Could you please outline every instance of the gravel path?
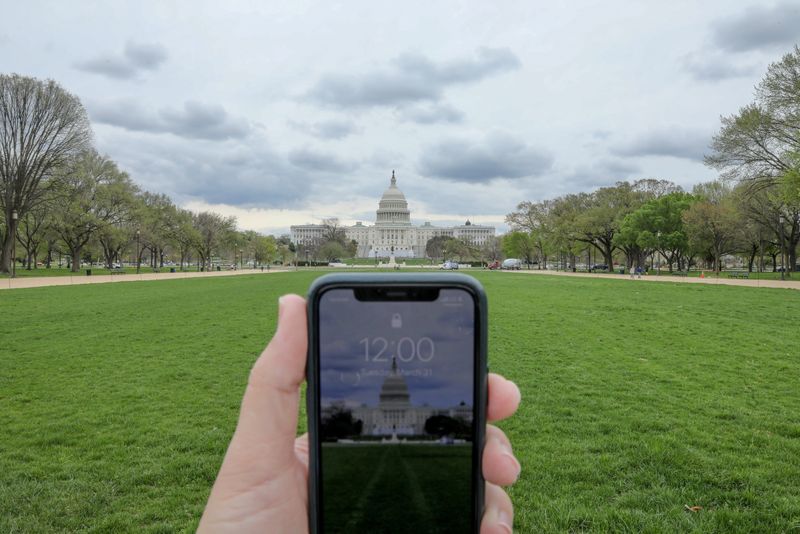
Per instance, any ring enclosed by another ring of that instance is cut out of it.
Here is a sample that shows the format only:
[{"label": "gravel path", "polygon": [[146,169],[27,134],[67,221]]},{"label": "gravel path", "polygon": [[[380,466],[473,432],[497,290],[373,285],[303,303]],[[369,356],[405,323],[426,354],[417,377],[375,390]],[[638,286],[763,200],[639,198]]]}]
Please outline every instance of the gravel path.
[{"label": "gravel path", "polygon": [[508,273],[521,274],[534,274],[562,276],[587,277],[609,279],[626,280],[630,282],[667,282],[678,283],[724,285],[754,287],[800,289],[800,281],[793,281],[746,279],[714,278],[685,277],[666,275],[644,275],[640,278],[631,278],[629,274],[621,275],[586,273],[578,273],[544,270],[521,270],[519,271],[503,271]]},{"label": "gravel path", "polygon": [[0,289],[16,289],[51,286],[114,283],[141,281],[174,280],[179,279],[245,275],[268,274],[278,272],[286,272],[288,269],[273,269],[262,271],[261,270],[241,270],[198,272],[157,273],[135,274],[99,275],[87,276],[83,275],[65,276],[37,277],[24,277],[0,279]]}]

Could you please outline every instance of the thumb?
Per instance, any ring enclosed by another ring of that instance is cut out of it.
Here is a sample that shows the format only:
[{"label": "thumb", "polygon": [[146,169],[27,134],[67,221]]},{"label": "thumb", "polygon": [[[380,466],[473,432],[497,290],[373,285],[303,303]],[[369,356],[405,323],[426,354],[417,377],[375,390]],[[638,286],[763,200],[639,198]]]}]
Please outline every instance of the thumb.
[{"label": "thumb", "polygon": [[299,389],[304,379],[307,354],[307,328],[306,307],[304,299],[296,295],[284,295],[279,301],[278,328],[273,338],[256,362],[251,372],[243,400],[238,424],[223,464],[233,463],[235,471],[248,473],[256,479],[272,478],[295,462],[294,442],[296,435],[300,394]]}]

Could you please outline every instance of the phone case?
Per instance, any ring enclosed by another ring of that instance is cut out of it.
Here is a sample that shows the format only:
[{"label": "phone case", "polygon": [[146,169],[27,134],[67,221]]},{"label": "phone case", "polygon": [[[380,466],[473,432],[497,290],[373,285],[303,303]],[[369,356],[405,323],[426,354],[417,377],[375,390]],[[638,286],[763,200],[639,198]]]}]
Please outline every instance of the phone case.
[{"label": "phone case", "polygon": [[316,322],[319,296],[326,290],[339,287],[354,287],[377,286],[386,287],[431,286],[443,288],[461,288],[473,294],[476,304],[476,317],[479,323],[476,329],[475,350],[475,411],[476,426],[475,445],[477,454],[473,454],[473,533],[478,534],[484,509],[484,496],[485,484],[482,474],[482,453],[485,442],[486,412],[488,381],[487,356],[488,352],[487,299],[482,285],[473,277],[455,273],[336,273],[322,276],[314,281],[309,289],[307,302],[308,316],[308,328],[307,389],[306,395],[309,441],[309,533],[316,534],[321,532],[320,515],[317,510],[319,501],[319,459],[320,449],[317,406],[317,397],[319,388],[317,367],[318,345]]}]

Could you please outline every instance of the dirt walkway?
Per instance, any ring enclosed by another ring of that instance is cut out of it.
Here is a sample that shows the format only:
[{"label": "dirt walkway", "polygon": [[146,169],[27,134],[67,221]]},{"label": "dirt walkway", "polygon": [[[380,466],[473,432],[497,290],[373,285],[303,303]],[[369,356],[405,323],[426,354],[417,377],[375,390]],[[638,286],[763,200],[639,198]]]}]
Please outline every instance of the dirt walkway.
[{"label": "dirt walkway", "polygon": [[585,273],[578,273],[544,270],[522,270],[518,271],[503,271],[509,273],[522,274],[585,277],[608,279],[625,280],[632,282],[662,282],[724,285],[754,287],[800,289],[800,281],[763,280],[751,279],[743,279],[686,277],[666,275],[644,275],[640,278],[632,279],[629,274],[622,275]]},{"label": "dirt walkway", "polygon": [[0,279],[0,289],[14,289],[53,286],[109,283],[166,280],[243,275],[268,274],[278,272],[286,272],[286,269],[274,269],[262,271],[245,269],[240,270],[201,272],[151,273],[141,274],[124,274],[87,276],[83,275],[40,277],[25,277]]}]

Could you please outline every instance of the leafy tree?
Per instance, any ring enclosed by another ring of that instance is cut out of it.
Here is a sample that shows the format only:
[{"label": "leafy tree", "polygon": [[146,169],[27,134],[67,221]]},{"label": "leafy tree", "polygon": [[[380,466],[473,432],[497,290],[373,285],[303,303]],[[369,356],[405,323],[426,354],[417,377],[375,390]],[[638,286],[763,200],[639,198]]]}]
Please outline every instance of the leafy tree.
[{"label": "leafy tree", "polygon": [[511,231],[503,237],[502,245],[503,251],[507,257],[521,258],[528,266],[533,262],[535,255],[535,245],[534,241],[529,233],[520,231]]},{"label": "leafy tree", "polygon": [[330,262],[339,260],[346,255],[346,249],[339,241],[327,241],[320,246],[319,255],[327,261]]},{"label": "leafy tree", "polygon": [[690,206],[682,215],[690,245],[698,252],[705,253],[713,262],[712,268],[718,273],[721,269],[721,259],[723,255],[734,252],[737,247],[737,239],[740,235],[741,216],[729,187],[719,180],[705,184],[700,184],[694,188],[694,193],[699,199]]},{"label": "leafy tree", "polygon": [[170,240],[176,245],[179,253],[179,269],[183,270],[184,264],[189,262],[191,257],[191,252],[200,246],[201,235],[197,228],[195,228],[193,215],[189,210],[178,209],[171,220],[171,225],[169,231]]},{"label": "leafy tree", "polygon": [[253,251],[254,255],[254,259],[257,264],[271,263],[275,255],[277,248],[276,242],[274,236],[269,236],[257,235],[254,240],[254,246]]},{"label": "leafy tree", "polygon": [[53,217],[52,228],[60,237],[71,257],[72,272],[79,270],[83,249],[99,231],[109,226],[121,224],[128,215],[135,191],[135,187],[128,175],[118,169],[115,163],[90,149],[78,155],[71,161],[64,175],[59,178],[58,199],[52,206]]},{"label": "leafy tree", "polygon": [[44,203],[36,206],[29,210],[19,221],[17,233],[17,240],[25,252],[25,264],[27,270],[36,269],[38,256],[42,242],[46,237],[50,220],[48,206]]},{"label": "leafy tree", "polygon": [[70,158],[90,145],[91,131],[86,113],[78,98],[67,92],[53,80],[43,81],[13,74],[0,76],[0,210],[3,215],[4,224],[0,228],[0,272],[9,272],[12,249],[17,233],[17,221],[12,220],[12,213],[16,211],[19,219],[24,219],[27,213],[45,199],[51,186],[54,173]]},{"label": "leafy tree", "polygon": [[471,435],[471,430],[470,425],[460,418],[456,418],[444,415],[433,415],[425,421],[424,429],[427,434],[438,437],[442,437],[447,436],[458,439],[469,439]]},{"label": "leafy tree", "polygon": [[439,235],[429,239],[426,244],[426,253],[427,257],[433,260],[444,259],[445,253],[445,247],[448,242],[456,240],[450,236]]},{"label": "leafy tree", "polygon": [[351,410],[343,407],[335,406],[329,412],[321,418],[320,425],[321,434],[324,441],[334,441],[340,439],[354,438],[360,436],[363,430],[363,422],[354,418]]},{"label": "leafy tree", "polygon": [[689,251],[688,237],[685,231],[683,219],[683,214],[696,199],[692,195],[681,192],[673,192],[647,202],[635,211],[626,216],[615,239],[615,243],[619,245],[635,245],[644,250],[656,250],[667,260],[670,272],[676,262],[679,269],[683,270],[683,265]]},{"label": "leafy tree", "polygon": [[549,200],[539,202],[532,202],[526,201],[518,204],[516,211],[506,215],[506,221],[514,231],[526,231],[532,238],[533,244],[540,259],[539,268],[547,268],[548,256],[553,252],[555,238],[553,224],[552,209],[555,201]]},{"label": "leafy tree", "polygon": [[195,245],[201,261],[207,270],[211,270],[212,266],[212,254],[228,241],[227,239],[234,230],[236,221],[234,217],[225,217],[213,212],[204,211],[193,215],[194,226],[198,234],[198,239]]}]

